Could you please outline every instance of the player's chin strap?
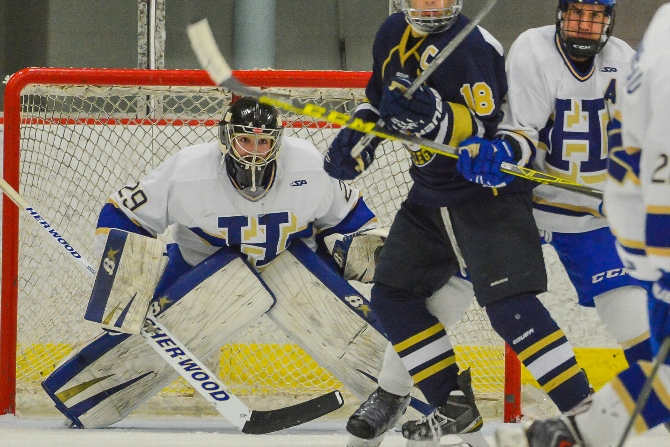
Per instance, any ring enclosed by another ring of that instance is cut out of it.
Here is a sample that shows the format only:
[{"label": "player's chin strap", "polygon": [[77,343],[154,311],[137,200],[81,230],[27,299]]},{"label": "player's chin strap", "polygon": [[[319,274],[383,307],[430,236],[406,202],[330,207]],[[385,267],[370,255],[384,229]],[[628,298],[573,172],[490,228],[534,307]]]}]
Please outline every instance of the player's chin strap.
[{"label": "player's chin strap", "polygon": [[[271,105],[286,111],[307,116],[341,126],[345,126],[360,132],[391,140],[400,140],[415,144],[429,152],[454,158],[458,158],[458,150],[451,146],[378,126],[372,122],[366,122],[358,118],[352,118],[347,114],[325,108],[312,103],[301,103],[295,100],[268,95],[259,90],[250,87],[240,82],[236,77],[217,46],[207,20],[207,18],[189,26],[187,32],[193,49],[202,67],[206,69],[215,84],[228,89],[240,95],[254,97],[261,103]],[[501,171],[525,179],[553,186],[600,199],[604,196],[602,191],[588,186],[577,184],[555,176],[511,163],[501,163]]]},{"label": "player's chin strap", "polygon": [[[209,402],[230,422],[243,432],[251,434],[264,434],[288,428],[317,418],[340,408],[344,402],[338,390],[295,405],[274,410],[264,411],[251,410],[225,387],[216,374],[212,373],[203,363],[190,353],[189,349],[172,335],[169,330],[151,315],[147,315],[144,326],[139,333],[152,348]],[[23,197],[11,186],[4,179],[0,179],[0,187],[13,202],[32,217],[49,236],[52,241],[91,276],[96,276],[96,269],[78,252],[64,238],[50,223],[25,201]],[[158,332],[170,338],[173,343],[208,376],[207,382],[213,383],[222,394],[214,395],[212,391],[202,388],[202,380],[196,379],[189,369],[165,351],[159,342],[162,338],[155,337]]]}]

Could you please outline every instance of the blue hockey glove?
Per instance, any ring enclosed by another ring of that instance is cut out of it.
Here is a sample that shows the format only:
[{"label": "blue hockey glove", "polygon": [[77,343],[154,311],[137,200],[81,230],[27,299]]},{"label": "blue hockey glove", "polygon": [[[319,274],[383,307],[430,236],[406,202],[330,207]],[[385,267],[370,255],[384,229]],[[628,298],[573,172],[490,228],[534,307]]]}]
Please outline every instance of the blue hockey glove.
[{"label": "blue hockey glove", "polygon": [[656,350],[665,337],[670,336],[670,273],[665,273],[651,287],[651,293],[655,299],[649,299],[649,312],[650,330],[652,337],[652,345]]},{"label": "blue hockey glove", "polygon": [[384,122],[386,126],[394,130],[414,134],[418,136],[430,138],[427,134],[439,128],[444,112],[444,107],[439,93],[434,89],[424,86],[419,87],[409,100],[404,97],[404,92],[411,86],[411,80],[395,76],[389,86],[385,88],[379,106],[380,117]]},{"label": "blue hockey glove", "polygon": [[463,141],[459,146],[459,158],[457,164],[457,168],[461,175],[468,180],[482,185],[488,187],[502,187],[507,185],[514,179],[513,175],[505,173],[500,170],[501,164],[505,162],[514,163],[514,153],[510,143],[501,139],[497,139],[492,141],[479,137],[473,136]]},{"label": "blue hockey glove", "polygon": [[372,139],[371,144],[367,145],[361,153],[358,158],[352,158],[351,151],[358,141],[363,137],[363,133],[347,128],[342,128],[331,144],[327,152],[324,162],[324,169],[330,176],[342,180],[352,180],[362,173],[364,169],[367,169],[374,159],[374,149],[380,140],[379,138]]}]

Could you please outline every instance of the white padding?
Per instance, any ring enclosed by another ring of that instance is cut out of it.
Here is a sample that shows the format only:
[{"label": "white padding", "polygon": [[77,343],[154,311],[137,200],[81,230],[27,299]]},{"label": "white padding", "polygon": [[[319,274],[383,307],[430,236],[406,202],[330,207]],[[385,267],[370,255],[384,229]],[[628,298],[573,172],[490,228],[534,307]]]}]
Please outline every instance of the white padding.
[{"label": "white padding", "polygon": [[132,334],[139,334],[156,286],[166,266],[167,258],[164,254],[165,246],[162,242],[152,238],[112,228],[109,233],[86,313],[85,319],[98,323],[104,328]]},{"label": "white padding", "polygon": [[426,306],[429,312],[434,316],[448,329],[454,327],[462,318],[465,312],[472,303],[474,299],[474,293],[472,284],[468,281],[454,275],[444,286],[427,299]]},{"label": "white padding", "polygon": [[[196,356],[214,371],[218,370],[220,348],[238,332],[265,313],[274,304],[274,299],[250,267],[238,257],[196,286],[157,318],[181,342]],[[79,418],[86,428],[102,428],[119,421],[152,396],[180,376],[145,341],[141,335],[132,335],[118,346],[109,351],[55,392],[60,393],[61,401],[70,408],[101,392],[141,377],[139,381],[110,396]],[[167,294],[163,299],[171,300]],[[91,381],[99,381],[91,386]]]},{"label": "white padding", "polygon": [[[385,337],[347,306],[287,250],[262,271],[261,276],[276,296],[276,304],[266,313],[286,334],[304,350],[322,367],[330,372],[363,402],[377,387],[377,383],[372,379],[379,377],[385,350],[389,342]],[[410,407],[399,423],[420,418],[422,414]],[[412,396],[424,401],[425,399],[417,388],[412,388]]]},{"label": "white padding", "polygon": [[611,290],[595,297],[594,301],[598,315],[610,333],[625,350],[649,337],[649,324],[647,302],[647,293],[643,288],[634,286],[627,286]]}]

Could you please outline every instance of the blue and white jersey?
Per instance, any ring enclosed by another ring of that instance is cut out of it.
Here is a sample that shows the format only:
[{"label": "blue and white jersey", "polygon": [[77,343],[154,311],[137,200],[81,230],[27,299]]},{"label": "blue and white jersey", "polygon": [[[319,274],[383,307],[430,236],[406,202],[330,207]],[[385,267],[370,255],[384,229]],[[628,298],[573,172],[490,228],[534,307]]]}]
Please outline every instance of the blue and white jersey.
[{"label": "blue and white jersey", "polygon": [[[493,138],[501,118],[501,104],[507,89],[504,67],[503,47],[491,34],[481,27],[476,27],[426,81],[425,85],[438,91],[444,103],[445,117],[440,124],[439,140],[455,147],[468,136],[477,135]],[[366,95],[372,107],[377,111],[385,87],[391,83],[392,78],[400,75],[413,80],[425,70],[441,50],[470,22],[463,14],[459,15],[455,23],[444,32],[417,36],[412,34],[412,28],[405,20],[404,14],[396,13],[388,17],[378,30],[373,47],[373,73],[366,89]],[[468,181],[459,174],[456,168],[456,159],[445,157],[411,146],[412,165],[409,171],[414,183],[408,197],[408,201],[419,205],[441,207],[463,202],[480,196],[494,194],[493,190]],[[519,186],[503,188],[510,193]]]},{"label": "blue and white jersey", "polygon": [[658,279],[662,272],[670,272],[670,116],[667,111],[670,100],[670,19],[670,4],[660,7],[649,26],[631,64],[626,83],[622,91],[623,100],[616,118],[622,125],[619,142],[614,134],[612,140],[614,144],[610,155],[609,176],[605,197],[606,210],[611,228],[617,239],[617,249],[630,275],[639,279],[652,281]]},{"label": "blue and white jersey", "polygon": [[[531,144],[537,148],[534,168],[579,184],[601,189],[605,187],[608,154],[607,131],[609,120],[608,109],[617,105],[621,85],[625,80],[624,73],[634,52],[623,40],[612,37],[588,67],[580,67],[565,54],[556,34],[555,25],[526,30],[516,40],[511,47],[506,62],[509,89],[507,102],[504,106],[504,117],[500,129],[516,135],[521,144]],[[555,232],[572,233],[588,231],[607,226],[607,221],[599,211],[600,200],[546,185],[541,185],[534,189],[534,214],[539,228]]]},{"label": "blue and white jersey", "polygon": [[302,238],[312,249],[316,249],[318,239],[334,233],[349,233],[376,225],[377,219],[367,206],[358,191],[327,175],[323,168],[323,157],[311,143],[301,139],[284,136],[277,160],[277,167],[270,191],[260,200],[252,202],[242,197],[229,180],[219,142],[195,145],[183,149],[153,170],[142,180],[125,186],[111,195],[100,213],[96,233],[96,255],[100,255],[110,228],[117,228],[153,237],[164,232],[169,226],[173,225],[172,235],[186,261],[194,266],[223,246],[237,247],[259,269],[271,262],[296,238]]}]

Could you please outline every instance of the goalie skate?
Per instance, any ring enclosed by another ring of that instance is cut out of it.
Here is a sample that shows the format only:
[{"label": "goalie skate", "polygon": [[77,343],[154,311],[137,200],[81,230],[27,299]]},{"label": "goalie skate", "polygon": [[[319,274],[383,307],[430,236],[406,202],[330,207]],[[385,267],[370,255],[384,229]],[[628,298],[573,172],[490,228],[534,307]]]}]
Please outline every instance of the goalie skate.
[{"label": "goalie skate", "polygon": [[496,443],[497,447],[565,447],[582,446],[584,445],[579,436],[569,417],[565,418],[556,418],[534,421],[527,429],[520,427],[498,429],[495,435]]},{"label": "goalie skate", "polygon": [[434,412],[418,421],[411,421],[404,424],[402,428],[403,435],[407,440],[407,447],[429,447],[441,445],[441,437],[447,435],[456,435],[462,439],[461,446],[482,447],[489,447],[488,443],[480,432],[483,425],[483,420],[476,405],[471,384],[471,376],[469,368],[458,376],[458,385],[462,394],[451,394],[444,405],[437,408]]},{"label": "goalie skate", "polygon": [[361,405],[349,419],[346,429],[351,435],[348,440],[347,447],[378,447],[381,443],[387,431],[393,427],[406,411],[411,399],[410,395],[404,396],[400,396],[387,392],[379,386]]}]

